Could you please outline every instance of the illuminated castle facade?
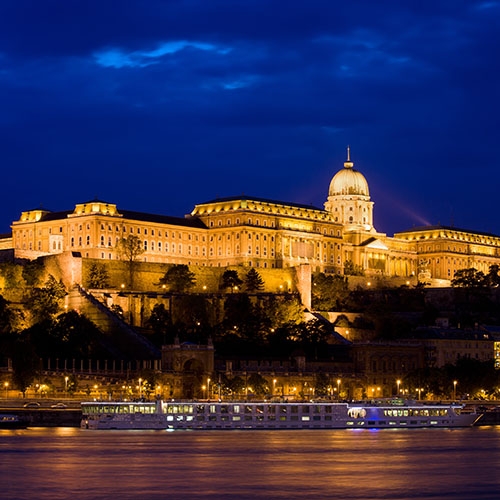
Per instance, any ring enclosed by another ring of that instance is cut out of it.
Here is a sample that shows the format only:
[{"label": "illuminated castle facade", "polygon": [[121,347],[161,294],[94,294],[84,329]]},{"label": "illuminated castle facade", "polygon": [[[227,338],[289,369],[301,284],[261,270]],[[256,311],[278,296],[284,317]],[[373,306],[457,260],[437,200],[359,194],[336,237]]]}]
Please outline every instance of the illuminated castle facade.
[{"label": "illuminated castle facade", "polygon": [[309,264],[312,271],[343,274],[347,267],[362,270],[367,276],[412,277],[422,280],[450,280],[458,269],[473,267],[487,273],[490,264],[500,264],[500,237],[490,234],[467,231],[445,226],[427,226],[396,233],[393,237],[377,232],[373,225],[373,207],[367,182],[362,173],[355,169],[348,149],[347,160],[331,181],[323,209],[310,206],[245,196],[216,199],[196,205],[190,214],[182,218],[122,210],[114,204],[97,200],[77,204],[72,211],[54,212],[38,209],[23,212],[19,220],[12,222],[12,245],[16,257],[28,259],[74,251],[83,258],[118,259],[117,242],[122,238],[132,235],[139,237],[144,251],[139,259],[149,262],[225,267],[240,265],[261,268],[285,268]]}]

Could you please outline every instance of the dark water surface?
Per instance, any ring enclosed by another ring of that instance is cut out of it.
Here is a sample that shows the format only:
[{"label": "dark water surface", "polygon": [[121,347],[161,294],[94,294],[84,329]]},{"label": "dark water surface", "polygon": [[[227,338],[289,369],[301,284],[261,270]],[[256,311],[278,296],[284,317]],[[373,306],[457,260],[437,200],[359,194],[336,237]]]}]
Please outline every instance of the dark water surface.
[{"label": "dark water surface", "polygon": [[72,428],[36,428],[14,431],[0,431],[0,498],[4,500],[17,499],[196,499],[273,499],[324,498],[353,500],[366,499],[450,499],[458,500],[500,499],[500,427],[480,427],[467,429],[439,429],[364,431],[343,430],[277,431],[91,431]]}]

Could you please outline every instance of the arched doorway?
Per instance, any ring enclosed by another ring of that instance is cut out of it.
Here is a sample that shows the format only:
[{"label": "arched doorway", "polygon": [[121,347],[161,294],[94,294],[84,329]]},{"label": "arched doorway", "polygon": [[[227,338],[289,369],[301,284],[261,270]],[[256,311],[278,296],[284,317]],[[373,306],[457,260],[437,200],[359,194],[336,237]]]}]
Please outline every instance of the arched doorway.
[{"label": "arched doorway", "polygon": [[205,368],[204,364],[198,359],[191,358],[186,361],[183,366],[182,373],[183,386],[182,391],[184,398],[191,399],[199,398],[203,397],[203,391]]}]

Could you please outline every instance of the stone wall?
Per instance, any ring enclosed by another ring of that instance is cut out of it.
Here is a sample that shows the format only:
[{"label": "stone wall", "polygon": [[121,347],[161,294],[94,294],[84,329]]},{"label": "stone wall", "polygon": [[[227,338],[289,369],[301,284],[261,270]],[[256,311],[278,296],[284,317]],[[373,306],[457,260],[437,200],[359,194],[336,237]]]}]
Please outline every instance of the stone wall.
[{"label": "stone wall", "polygon": [[[240,266],[220,267],[196,266],[189,266],[190,271],[194,273],[196,281],[195,285],[190,291],[194,293],[202,293],[206,292],[215,293],[219,292],[219,287],[223,273],[227,270],[236,270],[243,281],[250,268]],[[115,260],[108,261],[99,259],[81,259],[82,263],[81,276],[81,283],[85,288],[89,288],[89,274],[92,264],[104,265],[109,275],[109,289],[127,289],[129,273],[127,263]],[[172,265],[160,263],[136,262],[134,274],[134,290],[139,292],[162,291],[159,281]],[[296,268],[275,269],[261,268],[256,268],[264,282],[264,292],[297,292],[299,284]]]}]

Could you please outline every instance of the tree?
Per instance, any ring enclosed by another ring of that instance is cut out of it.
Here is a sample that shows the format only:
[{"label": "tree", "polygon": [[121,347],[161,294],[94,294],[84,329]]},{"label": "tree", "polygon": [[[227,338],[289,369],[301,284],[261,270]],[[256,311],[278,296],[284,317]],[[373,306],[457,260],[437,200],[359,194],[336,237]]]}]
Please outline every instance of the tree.
[{"label": "tree", "polygon": [[37,322],[43,321],[49,319],[59,311],[60,305],[63,298],[66,294],[65,288],[61,280],[57,281],[52,274],[50,275],[42,288],[33,288],[26,302],[27,309],[30,310],[34,321]]},{"label": "tree", "polygon": [[41,260],[37,259],[38,260],[29,261],[25,263],[22,269],[22,276],[28,287],[34,287],[38,286],[42,277],[44,270],[44,265]]},{"label": "tree", "polygon": [[242,393],[245,387],[245,381],[242,377],[238,376],[235,377],[227,381],[227,386],[230,392],[237,395]]},{"label": "tree", "polygon": [[40,369],[40,359],[35,352],[33,346],[28,342],[18,340],[15,345],[12,354],[12,364],[13,372],[12,379],[15,386],[25,395],[27,389],[34,381]]},{"label": "tree", "polygon": [[327,275],[323,273],[318,273],[312,276],[312,301],[313,309],[322,311],[343,310],[349,295],[348,282],[346,277],[338,275]]},{"label": "tree", "polygon": [[[154,343],[158,345],[167,344],[167,333],[171,330],[172,324],[170,313],[166,309],[164,304],[158,303],[154,305],[154,306],[150,316],[147,323],[154,333]],[[170,341],[174,339],[169,339]]]},{"label": "tree", "polygon": [[134,276],[136,264],[139,256],[144,253],[144,248],[139,238],[134,235],[130,235],[130,236],[122,238],[117,242],[116,248],[119,258],[127,263],[129,278],[129,288],[133,288],[134,282]]},{"label": "tree", "polygon": [[494,264],[489,266],[489,271],[487,275],[486,276],[486,282],[488,286],[495,288],[499,286],[500,284],[500,277],[499,273],[500,269],[500,265]]},{"label": "tree", "polygon": [[298,297],[290,294],[278,297],[276,296],[271,296],[268,300],[265,308],[267,317],[268,317],[272,328],[277,328],[285,324],[297,324],[303,321],[304,317],[304,308]]},{"label": "tree", "polygon": [[11,289],[18,288],[20,283],[22,279],[22,270],[20,266],[11,262],[5,262],[0,264],[0,276],[2,276],[4,280],[4,289]]},{"label": "tree", "polygon": [[227,270],[222,274],[220,289],[229,289],[233,292],[238,287],[242,285],[243,281],[239,278],[237,270]]},{"label": "tree", "polygon": [[61,359],[99,357],[109,354],[102,346],[102,334],[93,322],[85,316],[73,310],[71,310],[52,319],[47,319],[34,325],[22,333],[22,338],[31,345],[39,358],[57,358]]},{"label": "tree", "polygon": [[328,390],[330,383],[329,376],[322,372],[318,372],[315,376],[314,381],[314,392],[315,396],[320,397],[324,397],[328,395]]},{"label": "tree", "polygon": [[344,275],[359,276],[364,276],[364,271],[362,267],[353,263],[351,260],[346,260],[344,263]]},{"label": "tree", "polygon": [[487,284],[484,273],[473,268],[469,268],[465,269],[460,269],[455,272],[454,277],[451,281],[452,287],[469,288],[482,288],[488,285]]},{"label": "tree", "polygon": [[254,373],[250,375],[247,381],[247,387],[251,388],[252,392],[257,396],[263,396],[270,393],[269,383],[260,373]]},{"label": "tree", "polygon": [[0,294],[0,335],[3,334],[12,332],[13,328],[14,320],[14,314],[9,306],[9,302]]},{"label": "tree", "polygon": [[249,292],[253,292],[260,291],[264,289],[264,282],[260,274],[256,270],[256,269],[252,267],[246,275],[245,280],[245,289]]},{"label": "tree", "polygon": [[255,318],[255,313],[254,308],[247,294],[239,294],[235,295],[228,295],[224,303],[224,316],[223,329],[228,332],[236,333],[240,336],[248,336],[249,330]]},{"label": "tree", "polygon": [[182,293],[192,288],[196,282],[195,274],[189,270],[188,266],[184,264],[171,266],[159,281],[159,285],[162,286],[168,287],[169,291],[173,292]]},{"label": "tree", "polygon": [[109,287],[109,275],[105,265],[101,263],[92,263],[89,270],[89,288],[99,289],[103,289]]},{"label": "tree", "polygon": [[73,357],[86,358],[102,355],[104,351],[101,346],[102,333],[90,319],[74,310],[69,311],[61,314],[55,320],[51,333],[59,348],[60,358],[69,358]]}]

